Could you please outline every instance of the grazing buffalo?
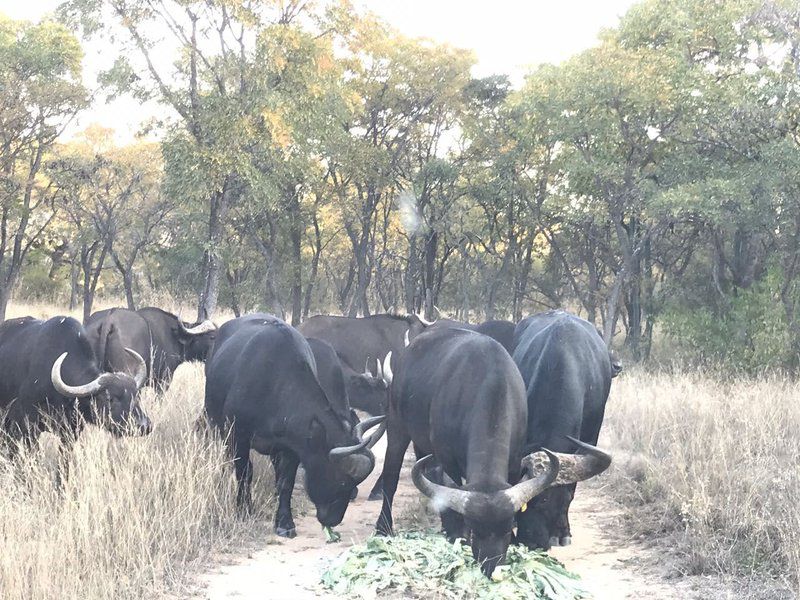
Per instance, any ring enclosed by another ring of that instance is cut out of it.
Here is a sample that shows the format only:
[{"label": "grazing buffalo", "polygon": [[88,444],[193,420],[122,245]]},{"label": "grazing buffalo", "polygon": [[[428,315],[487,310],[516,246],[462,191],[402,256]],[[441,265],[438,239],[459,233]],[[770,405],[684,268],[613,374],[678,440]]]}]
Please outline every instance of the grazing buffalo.
[{"label": "grazing buffalo", "polygon": [[152,425],[137,401],[137,390],[145,380],[146,369],[143,358],[130,348],[127,352],[136,366],[133,377],[122,373],[102,373],[96,361],[84,329],[77,320],[67,317],[55,317],[46,321],[25,317],[5,321],[0,327],[0,421],[3,433],[30,442],[36,439],[41,431],[50,428],[59,433],[64,441],[71,441],[81,429],[84,422],[101,425],[116,434],[133,433],[148,434]]},{"label": "grazing buffalo", "polygon": [[144,357],[148,368],[148,384],[166,386],[171,380],[175,370],[184,361],[205,360],[216,335],[216,326],[210,321],[188,326],[176,316],[159,308],[147,307],[134,311],[118,308],[101,311],[92,315],[86,322],[87,333],[102,370],[110,371],[131,372],[132,366],[130,356],[124,351],[126,347],[132,348]]},{"label": "grazing buffalo", "polygon": [[515,325],[513,322],[504,320],[490,320],[480,324],[472,324],[449,319],[439,319],[433,325],[434,328],[459,328],[471,330],[488,336],[501,344],[510,355],[513,351]]},{"label": "grazing buffalo", "polygon": [[[593,447],[597,441],[611,384],[612,368],[609,352],[594,326],[579,317],[559,310],[534,315],[521,321],[516,328],[514,359],[521,373],[526,387],[528,408],[527,451],[531,452],[541,447],[571,453],[577,447],[587,452],[584,474],[574,480],[583,479],[607,468],[611,460],[609,456]],[[567,512],[575,492],[575,484],[554,486],[537,497],[518,518],[517,540],[527,546],[547,549],[555,545],[568,545],[572,540]]]},{"label": "grazing buffalo", "polygon": [[376,360],[382,360],[391,351],[396,357],[407,343],[431,324],[417,315],[404,315],[381,314],[360,318],[320,315],[312,317],[303,322],[298,328],[305,336],[321,339],[332,345],[344,364],[357,372]]},{"label": "grazing buffalo", "polygon": [[293,537],[295,532],[290,503],[297,463],[303,463],[306,477],[305,488],[316,508],[317,518],[323,526],[334,526],[341,522],[354,489],[374,468],[375,460],[369,448],[382,435],[382,429],[367,439],[363,439],[364,430],[381,422],[382,418],[369,419],[353,427],[348,415],[333,407],[318,379],[316,362],[308,342],[294,329],[276,317],[264,314],[254,314],[227,322],[221,328],[211,356],[206,363],[206,384],[205,407],[208,422],[224,435],[230,429],[227,439],[233,455],[238,486],[237,502],[240,509],[249,511],[252,467],[249,455],[250,449],[275,457],[279,507],[276,515],[275,530],[280,536]]},{"label": "grazing buffalo", "polygon": [[[386,369],[387,380],[392,378],[388,417],[388,442],[382,476],[384,480],[384,501],[376,527],[378,534],[392,534],[392,504],[406,448],[412,441],[417,455],[430,455],[418,461],[412,472],[413,481],[441,513],[444,529],[450,541],[460,536],[471,540],[473,554],[488,577],[504,557],[512,536],[516,513],[557,479],[559,463],[574,464],[575,457],[553,455],[547,451],[548,465],[543,472],[531,477],[523,471],[527,416],[527,404],[522,379],[511,357],[499,343],[486,336],[459,328],[442,328],[429,331],[413,340],[398,362],[398,373],[393,377],[391,367]],[[447,487],[441,474],[433,481],[424,474],[425,466],[434,466],[448,476],[452,484]]]}]

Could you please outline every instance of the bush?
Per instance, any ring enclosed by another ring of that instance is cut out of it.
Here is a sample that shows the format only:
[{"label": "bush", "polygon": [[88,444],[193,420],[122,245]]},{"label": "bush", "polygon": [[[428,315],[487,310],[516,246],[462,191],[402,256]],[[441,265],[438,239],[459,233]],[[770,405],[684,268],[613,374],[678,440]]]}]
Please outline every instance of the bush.
[{"label": "bush", "polygon": [[673,306],[666,310],[663,317],[663,329],[677,358],[690,363],[706,365],[719,364],[739,371],[751,373],[784,369],[794,364],[792,342],[778,290],[778,282],[775,277],[769,276],[748,290],[740,290],[736,296],[732,296],[723,310],[716,311],[706,306]]}]

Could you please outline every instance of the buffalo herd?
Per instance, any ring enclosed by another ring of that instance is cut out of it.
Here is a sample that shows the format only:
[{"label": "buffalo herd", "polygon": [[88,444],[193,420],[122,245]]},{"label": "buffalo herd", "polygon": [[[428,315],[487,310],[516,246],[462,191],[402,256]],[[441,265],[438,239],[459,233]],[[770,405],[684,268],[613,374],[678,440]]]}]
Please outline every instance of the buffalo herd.
[{"label": "buffalo herd", "polygon": [[[225,439],[235,467],[238,511],[251,510],[252,450],[272,458],[278,502],[274,527],[279,536],[296,536],[290,501],[298,469],[302,464],[305,489],[324,528],[340,524],[350,501],[377,463],[371,449],[386,431],[387,447],[382,473],[369,498],[383,501],[375,532],[392,535],[392,503],[407,448],[412,445],[417,459],[410,476],[420,492],[432,500],[448,539],[466,538],[485,575],[491,575],[512,542],[543,549],[571,543],[568,513],[577,483],[607,469],[612,457],[596,447],[612,379],[623,367],[591,323],[559,309],[527,317],[517,324],[496,320],[474,325],[443,318],[430,322],[417,315],[383,314],[360,318],[314,315],[295,329],[273,315],[256,313],[231,320],[218,327],[212,322],[188,323],[161,308],[113,309],[95,312],[83,325],[70,317],[9,319],[0,326],[0,426],[5,437],[31,443],[46,429],[60,435],[66,447],[86,423],[99,425],[118,435],[145,435],[152,427],[138,400],[141,386],[167,387],[179,363],[205,360],[204,426]],[[369,414],[362,421],[355,410]]]}]

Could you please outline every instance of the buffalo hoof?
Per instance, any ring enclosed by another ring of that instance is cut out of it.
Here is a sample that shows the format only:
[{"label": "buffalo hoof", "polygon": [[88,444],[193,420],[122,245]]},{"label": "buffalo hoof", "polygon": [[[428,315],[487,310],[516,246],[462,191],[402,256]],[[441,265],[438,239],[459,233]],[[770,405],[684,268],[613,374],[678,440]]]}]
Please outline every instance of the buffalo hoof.
[{"label": "buffalo hoof", "polygon": [[569,546],[571,543],[571,536],[565,536],[560,539],[560,546]]},{"label": "buffalo hoof", "polygon": [[290,528],[276,527],[275,532],[279,537],[290,538],[288,539],[295,538],[297,534],[295,527]]},{"label": "buffalo hoof", "polygon": [[560,544],[560,539],[554,536],[549,539],[549,546],[552,547],[558,547],[562,544]]},{"label": "buffalo hoof", "polygon": [[351,493],[350,498],[351,501],[356,499],[358,495],[358,488],[356,487],[355,489],[354,487]]},{"label": "buffalo hoof", "polygon": [[371,491],[368,497],[369,502],[370,501],[378,501],[383,500],[383,494],[382,490],[375,490]]}]

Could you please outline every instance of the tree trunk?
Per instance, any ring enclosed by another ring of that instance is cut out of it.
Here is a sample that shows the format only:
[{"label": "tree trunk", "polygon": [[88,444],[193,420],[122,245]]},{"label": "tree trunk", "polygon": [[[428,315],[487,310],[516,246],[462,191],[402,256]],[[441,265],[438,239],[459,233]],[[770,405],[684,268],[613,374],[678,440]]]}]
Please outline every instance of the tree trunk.
[{"label": "tree trunk", "polygon": [[438,233],[433,231],[426,237],[424,249],[425,257],[424,256],[423,291],[424,306],[423,304],[424,317],[428,320],[434,320],[434,305],[437,300],[434,293],[435,269],[435,261],[438,249]]},{"label": "tree trunk", "polygon": [[300,324],[302,316],[302,228],[299,199],[299,193],[295,188],[288,192],[288,203],[290,219],[291,263],[291,324],[296,327]]},{"label": "tree trunk", "polygon": [[0,324],[4,321],[6,317],[7,308],[10,298],[10,291],[5,285],[0,288]]},{"label": "tree trunk", "polygon": [[308,317],[312,300],[312,292],[318,276],[319,261],[321,257],[322,250],[321,233],[317,216],[316,209],[312,217],[312,222],[314,229],[314,251],[312,257],[309,279],[306,286],[304,303],[303,304],[303,319]]},{"label": "tree trunk", "polygon": [[70,291],[69,310],[72,311],[76,308],[78,299],[78,258],[76,253],[73,253],[70,269]]},{"label": "tree trunk", "polygon": [[135,311],[136,309],[134,296],[133,291],[133,274],[132,269],[127,269],[123,274],[123,282],[126,299],[128,310]]},{"label": "tree trunk", "polygon": [[409,240],[408,259],[405,272],[404,293],[405,309],[407,313],[411,313],[415,312],[416,296],[416,283],[419,279],[418,270],[419,272],[417,250],[417,237],[413,234]]},{"label": "tree trunk", "polygon": [[231,206],[239,192],[239,185],[238,178],[231,173],[226,181],[222,191],[213,194],[210,201],[207,241],[203,256],[201,271],[202,287],[198,299],[198,311],[197,320],[201,321],[212,318],[218,304],[220,276],[220,262],[219,249],[222,244],[226,217]]},{"label": "tree trunk", "polygon": [[218,254],[218,248],[222,240],[222,222],[220,212],[221,196],[217,199],[212,199],[209,217],[207,245],[204,251],[201,271],[203,286],[199,295],[197,321],[201,322],[212,317],[216,309],[218,298],[220,260]]},{"label": "tree trunk", "polygon": [[230,270],[226,270],[226,276],[230,290],[231,296],[231,308],[236,318],[241,317],[241,310],[239,302],[238,287],[241,280],[238,271],[230,272]]}]

